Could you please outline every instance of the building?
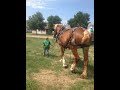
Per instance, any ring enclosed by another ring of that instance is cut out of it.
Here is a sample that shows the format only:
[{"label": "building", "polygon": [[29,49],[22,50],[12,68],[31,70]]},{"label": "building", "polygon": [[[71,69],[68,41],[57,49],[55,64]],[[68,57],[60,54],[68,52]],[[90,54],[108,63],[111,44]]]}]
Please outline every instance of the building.
[{"label": "building", "polygon": [[92,27],[94,31],[94,22],[91,22],[89,23],[87,28],[90,29],[88,28]]},{"label": "building", "polygon": [[[93,30],[94,31],[94,22],[90,22],[88,25],[87,29],[89,29],[91,26]],[[94,43],[94,32],[92,34],[92,40]]]}]

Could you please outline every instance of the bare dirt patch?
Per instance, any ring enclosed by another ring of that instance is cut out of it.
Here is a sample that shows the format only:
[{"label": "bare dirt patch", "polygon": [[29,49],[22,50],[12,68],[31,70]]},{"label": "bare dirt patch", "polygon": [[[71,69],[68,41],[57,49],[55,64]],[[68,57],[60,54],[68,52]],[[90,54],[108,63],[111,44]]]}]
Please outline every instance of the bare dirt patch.
[{"label": "bare dirt patch", "polygon": [[30,37],[37,38],[44,38],[49,37],[47,38],[53,39],[53,37],[51,36],[43,36],[31,35],[26,35],[26,37]]},{"label": "bare dirt patch", "polygon": [[80,78],[72,79],[70,77],[66,76],[65,75],[62,71],[60,75],[56,75],[54,71],[48,70],[42,70],[38,73],[34,73],[33,75],[33,79],[39,82],[40,82],[40,86],[42,83],[42,85],[46,87],[47,86],[51,86],[60,87],[67,88],[71,86],[69,85],[71,85],[78,81],[78,80],[82,80]]}]

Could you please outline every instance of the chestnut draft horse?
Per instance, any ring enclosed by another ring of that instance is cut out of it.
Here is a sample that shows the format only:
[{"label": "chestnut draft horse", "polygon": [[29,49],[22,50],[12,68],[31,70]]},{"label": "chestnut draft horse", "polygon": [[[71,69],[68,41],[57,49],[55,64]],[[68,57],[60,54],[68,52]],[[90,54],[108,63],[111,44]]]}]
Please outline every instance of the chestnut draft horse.
[{"label": "chestnut draft horse", "polygon": [[71,66],[70,70],[73,72],[74,72],[77,64],[80,59],[80,58],[77,51],[78,47],[79,47],[83,48],[84,60],[84,65],[82,74],[79,76],[82,78],[86,78],[87,76],[88,59],[88,54],[89,48],[91,44],[91,38],[92,40],[91,33],[89,31],[81,27],[72,28],[66,29],[65,26],[64,28],[62,24],[54,24],[54,38],[56,38],[58,43],[60,47],[61,55],[61,59],[59,60],[63,62],[63,67],[67,67],[64,57],[64,52],[66,48],[67,50],[67,48],[71,50],[74,56],[74,61],[72,65]]}]

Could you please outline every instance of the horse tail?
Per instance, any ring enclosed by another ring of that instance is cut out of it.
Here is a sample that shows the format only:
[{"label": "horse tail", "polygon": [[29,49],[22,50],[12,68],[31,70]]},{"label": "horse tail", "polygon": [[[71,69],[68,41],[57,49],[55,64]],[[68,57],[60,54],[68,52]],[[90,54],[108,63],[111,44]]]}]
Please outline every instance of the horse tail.
[{"label": "horse tail", "polygon": [[85,30],[83,35],[84,35],[81,41],[81,45],[82,44],[87,40],[89,40],[91,33],[86,30]]}]

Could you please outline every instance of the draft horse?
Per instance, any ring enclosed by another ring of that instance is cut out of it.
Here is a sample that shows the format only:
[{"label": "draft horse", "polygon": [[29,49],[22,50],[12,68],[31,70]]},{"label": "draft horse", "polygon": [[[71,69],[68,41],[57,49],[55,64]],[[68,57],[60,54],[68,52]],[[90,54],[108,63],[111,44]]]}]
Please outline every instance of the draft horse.
[{"label": "draft horse", "polygon": [[71,28],[67,29],[65,27],[64,28],[62,24],[56,24],[52,25],[54,26],[54,38],[56,38],[60,48],[61,53],[61,57],[60,62],[64,63],[63,64],[63,67],[67,67],[66,60],[65,62],[64,55],[65,48],[66,50],[67,48],[71,50],[73,55],[74,55],[74,61],[71,66],[70,70],[73,72],[74,72],[77,64],[80,59],[80,58],[77,51],[78,47],[81,47],[83,49],[84,59],[84,64],[82,74],[79,76],[82,78],[86,78],[87,76],[88,59],[88,54],[89,48],[91,44],[92,41],[90,40],[92,39],[91,34],[90,32],[82,27]]}]

